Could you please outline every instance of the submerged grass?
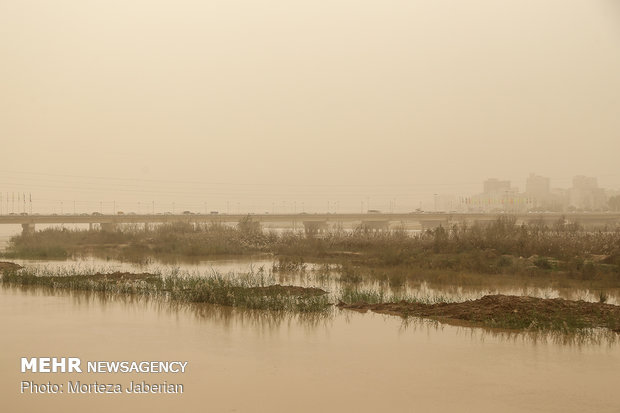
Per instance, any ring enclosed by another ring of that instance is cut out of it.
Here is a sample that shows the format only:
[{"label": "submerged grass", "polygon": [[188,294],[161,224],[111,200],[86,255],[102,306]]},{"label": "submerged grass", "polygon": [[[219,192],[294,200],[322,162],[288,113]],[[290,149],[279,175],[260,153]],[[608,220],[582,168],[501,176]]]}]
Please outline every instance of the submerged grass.
[{"label": "submerged grass", "polygon": [[389,292],[384,289],[375,289],[351,287],[345,287],[339,292],[338,300],[342,305],[353,304],[379,304],[391,302],[408,303],[431,304],[461,302],[465,300],[461,297],[457,296],[431,295],[423,295],[403,293],[399,291],[393,292]]},{"label": "submerged grass", "polygon": [[33,285],[59,289],[80,290],[119,294],[136,294],[150,297],[167,299],[178,302],[199,303],[207,303],[249,309],[256,309],[302,313],[326,311],[330,305],[325,292],[318,289],[267,284],[265,277],[256,277],[252,274],[236,276],[226,276],[215,272],[206,276],[173,274],[167,275],[145,273],[141,274],[123,273],[118,272],[114,273],[76,274],[69,273],[59,274],[44,270],[40,271],[26,269],[19,271],[6,271],[0,280],[2,284],[28,286]]}]

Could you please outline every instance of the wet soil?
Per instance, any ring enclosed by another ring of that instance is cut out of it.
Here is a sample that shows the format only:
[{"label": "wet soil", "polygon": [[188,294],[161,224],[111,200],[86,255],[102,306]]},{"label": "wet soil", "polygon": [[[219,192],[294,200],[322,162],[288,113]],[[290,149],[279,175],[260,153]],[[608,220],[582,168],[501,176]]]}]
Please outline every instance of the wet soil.
[{"label": "wet soil", "polygon": [[[274,285],[259,287],[249,287],[248,290],[267,295],[280,295],[313,296],[318,296],[327,294],[327,292],[319,288],[275,284]],[[88,275],[79,276],[95,281],[101,280],[130,281],[149,280],[155,278],[159,278],[159,276],[149,273],[114,272],[105,274],[99,273]]]},{"label": "wet soil", "polygon": [[556,329],[591,328],[602,327],[620,333],[620,306],[598,303],[560,299],[546,299],[523,296],[488,295],[479,299],[457,303],[448,303],[428,304],[411,302],[381,303],[376,304],[362,303],[339,303],[337,307],[362,311],[371,311],[405,317],[414,316],[448,321],[452,320],[465,321],[475,325],[503,328],[526,329],[542,329],[551,328]]},{"label": "wet soil", "polygon": [[12,262],[0,261],[0,272],[5,271],[12,271],[17,270],[23,268],[23,267],[19,265]]},{"label": "wet soil", "polygon": [[320,289],[321,288],[295,286],[275,284],[270,286],[260,287],[250,287],[249,290],[263,293],[267,295],[286,295],[309,296],[318,296],[327,294],[327,291]]},{"label": "wet soil", "polygon": [[87,275],[80,276],[94,281],[108,279],[106,280],[127,281],[131,281],[144,280],[159,276],[149,273],[140,273],[118,272],[112,273],[98,273]]}]

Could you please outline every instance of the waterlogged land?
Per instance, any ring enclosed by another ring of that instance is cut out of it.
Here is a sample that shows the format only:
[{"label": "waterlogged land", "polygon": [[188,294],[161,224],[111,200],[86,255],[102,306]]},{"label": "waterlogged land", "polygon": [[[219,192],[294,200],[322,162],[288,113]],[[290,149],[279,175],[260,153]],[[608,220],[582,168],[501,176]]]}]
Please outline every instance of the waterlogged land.
[{"label": "waterlogged land", "polygon": [[28,270],[14,264],[5,262],[0,264],[4,272],[1,280],[2,284],[17,286],[35,286],[52,289],[82,290],[114,295],[137,295],[183,303],[208,303],[234,307],[294,313],[329,313],[333,303],[344,309],[371,311],[405,317],[422,317],[444,322],[464,321],[472,326],[533,331],[555,331],[566,333],[596,329],[603,329],[620,334],[620,306],[601,303],[500,295],[488,295],[476,300],[468,300],[461,302],[449,302],[442,299],[403,295],[389,295],[348,286],[330,294],[321,288],[274,284],[273,279],[262,274],[224,275],[216,273],[201,276],[173,274],[129,273],[118,272],[110,273],[80,274],[70,273],[62,274]]},{"label": "waterlogged land", "polygon": [[[618,332],[620,321],[619,307],[608,303],[611,294],[613,303],[620,288],[620,231],[587,231],[560,221],[554,226],[534,225],[517,226],[512,217],[503,217],[488,226],[441,228],[419,234],[396,231],[377,233],[362,231],[347,232],[335,231],[318,237],[295,233],[266,233],[248,219],[236,226],[171,224],[159,226],[148,231],[136,226],[127,226],[116,232],[51,229],[12,238],[4,257],[39,258],[78,256],[88,254],[143,263],[154,257],[199,258],[223,254],[240,256],[261,254],[272,257],[274,264],[267,275],[263,270],[230,277],[217,273],[184,276],[156,273],[108,272],[54,273],[6,268],[2,283],[123,294],[134,294],[180,302],[217,304],[235,307],[296,312],[328,312],[333,304],[345,309],[368,310],[407,317],[425,317],[443,321],[459,321],[478,326],[536,331],[541,330],[568,331],[598,328]],[[583,302],[540,297],[523,297],[489,293],[469,299],[409,295],[400,291],[413,284],[427,282],[437,286],[475,286],[481,290],[492,285],[503,285],[544,288],[573,288],[596,292],[596,302]],[[292,273],[307,279],[330,279],[328,291],[306,282],[304,286],[277,284],[272,275]],[[306,271],[309,262],[319,269],[310,276]],[[368,289],[363,286],[378,282],[382,289]]]},{"label": "waterlogged land", "polygon": [[326,292],[318,288],[307,288],[295,286],[284,286],[277,284],[267,284],[265,278],[260,275],[248,274],[236,277],[229,277],[216,273],[205,276],[183,276],[143,273],[139,274],[118,272],[106,274],[64,274],[44,273],[24,270],[3,262],[5,268],[1,280],[2,284],[26,286],[36,286],[59,289],[94,291],[112,294],[130,294],[167,299],[172,301],[192,303],[209,303],[241,308],[299,312],[323,312],[328,306]]},{"label": "waterlogged land", "polygon": [[234,256],[265,254],[275,257],[278,262],[277,269],[294,270],[308,262],[338,264],[344,281],[355,281],[369,278],[385,280],[396,286],[407,281],[422,280],[440,283],[483,284],[490,280],[527,279],[531,282],[570,286],[583,285],[593,288],[620,288],[620,231],[586,231],[576,226],[558,222],[555,226],[535,225],[517,225],[512,217],[503,217],[488,226],[457,226],[447,229],[442,227],[419,234],[396,231],[377,233],[358,231],[351,232],[335,231],[316,237],[295,233],[273,233],[261,231],[257,224],[248,219],[235,227],[219,225],[191,225],[182,223],[162,225],[149,230],[136,226],[126,226],[115,232],[56,229],[51,229],[12,238],[4,258],[48,259],[93,254],[102,257],[127,261],[144,262],[155,256],[159,259],[195,259],[225,255]]}]

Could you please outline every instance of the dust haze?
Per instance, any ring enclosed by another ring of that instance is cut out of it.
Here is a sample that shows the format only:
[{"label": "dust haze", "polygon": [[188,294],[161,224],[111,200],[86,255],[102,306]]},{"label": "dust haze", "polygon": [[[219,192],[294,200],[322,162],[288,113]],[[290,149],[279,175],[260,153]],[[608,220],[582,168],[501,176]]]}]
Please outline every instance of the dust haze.
[{"label": "dust haze", "polygon": [[263,1],[5,1],[0,1],[0,140],[1,144],[0,187],[3,197],[20,195],[32,198],[35,211],[66,212],[119,208],[127,210],[214,210],[235,212],[356,211],[371,209],[403,211],[436,207],[438,195],[462,199],[483,192],[483,181],[492,178],[509,181],[523,193],[530,172],[550,179],[551,188],[571,188],[576,175],[591,177],[612,196],[620,189],[618,158],[620,144],[620,8],[611,0],[344,1]]}]

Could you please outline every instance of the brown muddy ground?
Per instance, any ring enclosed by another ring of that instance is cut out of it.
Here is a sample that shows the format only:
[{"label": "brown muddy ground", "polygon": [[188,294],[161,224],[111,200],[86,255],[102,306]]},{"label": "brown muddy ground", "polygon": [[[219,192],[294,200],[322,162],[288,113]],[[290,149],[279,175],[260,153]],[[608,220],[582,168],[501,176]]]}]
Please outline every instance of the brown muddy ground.
[{"label": "brown muddy ground", "polygon": [[405,302],[372,304],[364,303],[339,303],[337,307],[365,311],[369,310],[379,313],[395,315],[404,317],[413,316],[435,319],[441,321],[465,321],[473,325],[503,328],[526,329],[569,329],[602,327],[620,333],[620,306],[601,303],[593,303],[581,301],[573,301],[561,299],[546,299],[522,296],[488,295],[479,299],[458,303],[446,303],[430,304]]},{"label": "brown muddy ground", "polygon": [[0,261],[0,272],[5,271],[17,270],[23,268],[23,267],[19,265],[12,262]]},{"label": "brown muddy ground", "polygon": [[95,281],[104,279],[120,281],[131,281],[142,280],[159,276],[149,273],[140,273],[118,272],[112,273],[98,273],[87,275],[79,276]]},{"label": "brown muddy ground", "polygon": [[[319,288],[275,284],[275,285],[260,287],[247,287],[248,290],[253,291],[267,295],[288,295],[311,296],[318,296],[327,294],[327,292]],[[154,278],[158,278],[159,276],[149,273],[114,272],[105,274],[99,273],[81,276],[90,279],[94,281],[101,280],[130,281],[147,280]]]},{"label": "brown muddy ground", "polygon": [[307,287],[284,285],[276,284],[271,286],[259,287],[250,287],[249,290],[254,291],[260,292],[264,293],[268,295],[288,295],[311,296],[318,296],[327,294],[326,291],[319,288],[311,287]]}]

